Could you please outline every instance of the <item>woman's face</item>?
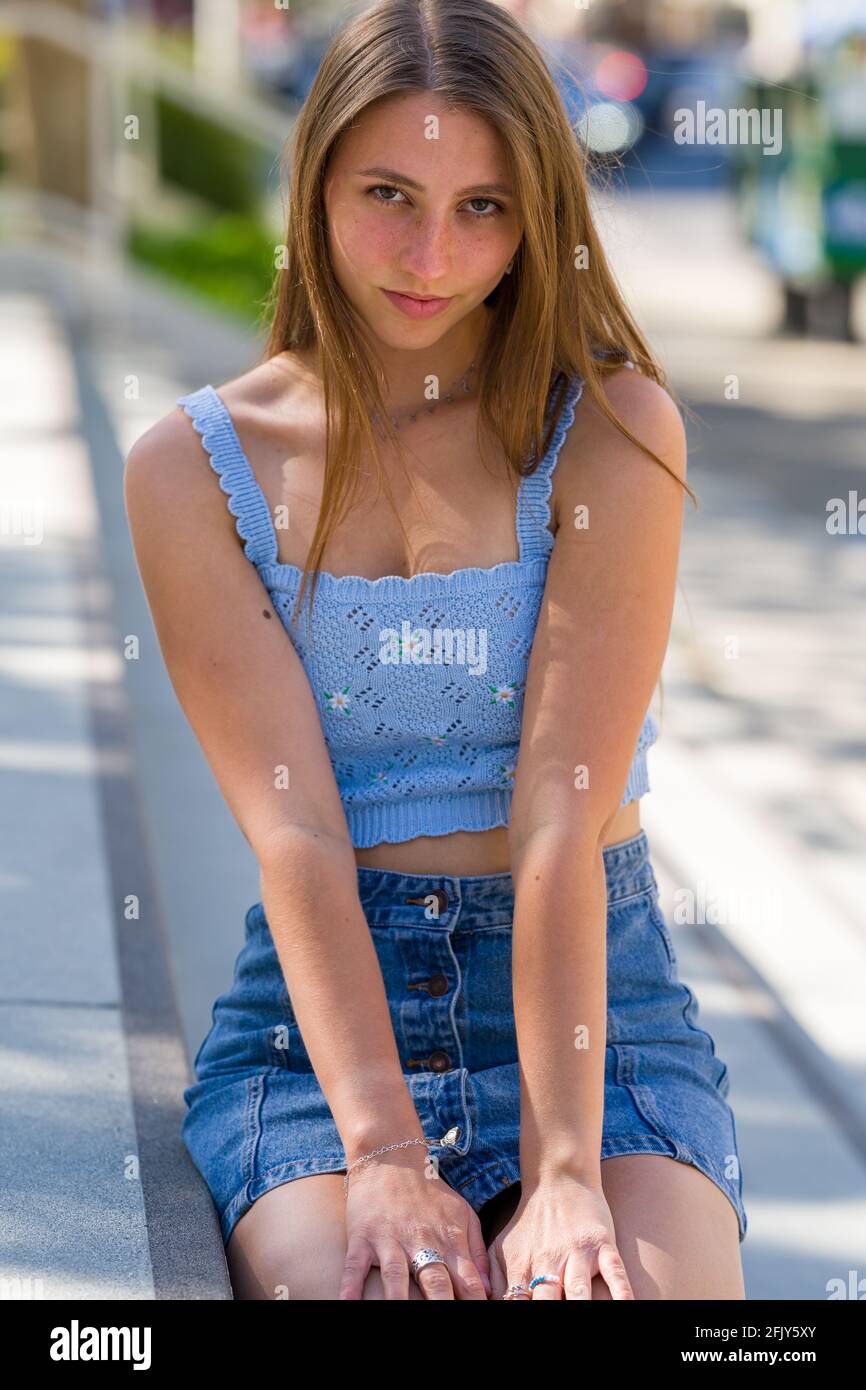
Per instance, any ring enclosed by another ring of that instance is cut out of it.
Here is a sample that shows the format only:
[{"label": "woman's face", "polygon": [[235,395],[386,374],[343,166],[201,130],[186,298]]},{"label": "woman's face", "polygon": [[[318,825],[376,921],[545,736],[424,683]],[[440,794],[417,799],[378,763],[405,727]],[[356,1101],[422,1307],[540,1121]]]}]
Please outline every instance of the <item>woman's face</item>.
[{"label": "woman's face", "polygon": [[[436,94],[423,92],[396,96],[374,104],[341,138],[327,168],[324,191],[330,255],[337,281],[365,324],[381,342],[395,349],[430,346],[478,307],[499,282],[522,237],[502,139],[485,121],[470,113],[448,108]],[[444,300],[432,314],[386,292]]]}]

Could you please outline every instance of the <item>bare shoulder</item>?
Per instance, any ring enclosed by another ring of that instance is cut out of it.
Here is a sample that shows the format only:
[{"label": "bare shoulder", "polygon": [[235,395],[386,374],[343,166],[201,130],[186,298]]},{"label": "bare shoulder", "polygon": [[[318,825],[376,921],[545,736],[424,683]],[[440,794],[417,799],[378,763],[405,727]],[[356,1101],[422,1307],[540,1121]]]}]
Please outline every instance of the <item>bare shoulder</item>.
[{"label": "bare shoulder", "polygon": [[[665,480],[680,493],[670,476],[641,449],[635,445],[610,421],[585,387],[575,410],[575,420],[564,441],[554,476],[558,491],[572,493],[575,486],[604,485],[614,488],[638,489],[649,494],[660,488],[666,491]],[[685,482],[687,469],[686,437],[680,410],[666,389],[634,368],[623,368],[604,378],[602,387],[608,404],[625,427],[647,448],[660,457],[677,478]]]},{"label": "bare shoulder", "polygon": [[185,499],[192,508],[212,491],[213,480],[206,475],[210,472],[201,438],[179,404],[151,425],[133,444],[126,456],[124,470],[124,492],[128,511],[132,509],[143,515],[150,505],[169,516],[169,510]]},{"label": "bare shoulder", "polygon": [[[183,406],[176,405],[136,439],[125,459],[124,490],[127,508],[142,514],[149,509],[166,523],[173,516],[181,526],[186,518],[196,518],[198,534],[205,515],[228,532],[234,530],[234,519],[227,508],[201,437]],[[286,425],[293,416],[282,416],[281,405],[304,388],[306,370],[302,361],[293,354],[282,354],[216,387],[242,440],[256,438],[258,429],[275,421],[285,440]]]}]

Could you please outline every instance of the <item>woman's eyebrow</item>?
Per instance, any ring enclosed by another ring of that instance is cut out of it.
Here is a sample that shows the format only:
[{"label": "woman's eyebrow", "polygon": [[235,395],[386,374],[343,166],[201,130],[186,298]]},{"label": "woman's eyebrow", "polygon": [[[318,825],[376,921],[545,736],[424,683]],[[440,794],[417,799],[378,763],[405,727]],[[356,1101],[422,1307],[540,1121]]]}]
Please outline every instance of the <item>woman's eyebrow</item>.
[{"label": "woman's eyebrow", "polygon": [[[411,178],[396,171],[376,166],[356,172],[358,176],[373,176],[378,177],[402,184],[421,192],[425,191],[424,186]],[[487,183],[474,185],[457,190],[457,196],[462,197],[472,193],[495,193],[507,196],[512,196],[512,190],[509,185],[501,183]]]}]

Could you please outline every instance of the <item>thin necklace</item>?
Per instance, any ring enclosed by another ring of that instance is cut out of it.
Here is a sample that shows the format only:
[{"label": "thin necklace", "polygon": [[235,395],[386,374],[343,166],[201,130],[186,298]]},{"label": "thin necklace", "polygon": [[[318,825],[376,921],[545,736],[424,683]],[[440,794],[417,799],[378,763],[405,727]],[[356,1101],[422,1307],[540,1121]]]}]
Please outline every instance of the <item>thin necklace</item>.
[{"label": "thin necklace", "polygon": [[[423,406],[418,406],[414,410],[406,409],[401,410],[389,416],[391,422],[395,429],[399,429],[398,418],[406,418],[413,424],[421,412],[432,414],[441,403],[452,403],[455,398],[455,393],[461,391],[467,395],[471,388],[469,378],[476,369],[477,364],[474,360],[465,372],[449,389],[442,398],[431,402],[425,402]],[[378,412],[373,412],[371,419],[374,424],[380,419]]]}]

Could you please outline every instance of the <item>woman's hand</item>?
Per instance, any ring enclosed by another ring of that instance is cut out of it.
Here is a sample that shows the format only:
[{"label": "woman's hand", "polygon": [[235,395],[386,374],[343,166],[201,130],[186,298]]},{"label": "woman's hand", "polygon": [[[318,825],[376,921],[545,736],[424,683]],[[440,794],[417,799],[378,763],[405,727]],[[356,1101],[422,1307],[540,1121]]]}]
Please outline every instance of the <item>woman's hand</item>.
[{"label": "woman's hand", "polygon": [[602,1275],[613,1300],[631,1300],[635,1298],[616,1244],[613,1221],[600,1181],[596,1184],[562,1176],[522,1193],[515,1215],[490,1245],[492,1297],[500,1300],[511,1284],[528,1286],[534,1277],[545,1275],[559,1282],[537,1284],[531,1291],[532,1300],[568,1299],[591,1300],[593,1276]]},{"label": "woman's hand", "polygon": [[350,1173],[346,1217],[348,1248],[339,1297],[346,1300],[360,1299],[370,1267],[379,1266],[386,1299],[408,1300],[412,1258],[425,1247],[437,1250],[446,1262],[430,1264],[421,1269],[416,1282],[427,1299],[487,1299],[490,1295],[489,1261],[478,1216],[466,1200],[437,1175],[434,1165],[402,1152],[398,1158],[392,1151]]}]

